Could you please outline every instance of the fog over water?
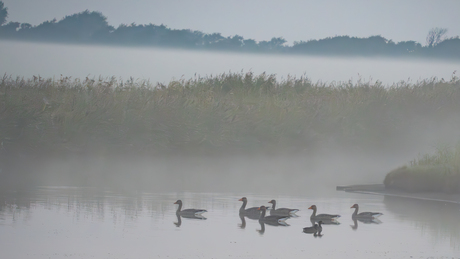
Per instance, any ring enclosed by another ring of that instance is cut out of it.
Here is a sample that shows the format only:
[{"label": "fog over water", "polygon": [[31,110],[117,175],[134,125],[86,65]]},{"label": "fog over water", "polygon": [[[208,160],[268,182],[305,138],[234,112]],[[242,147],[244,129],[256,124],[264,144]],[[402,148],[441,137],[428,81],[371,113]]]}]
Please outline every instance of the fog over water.
[{"label": "fog over water", "polygon": [[[458,130],[460,123],[459,116],[445,115],[438,125],[420,119],[386,149],[378,146],[362,149],[351,145],[339,148],[331,141],[328,145],[280,155],[268,149],[266,153],[241,152],[229,155],[190,153],[192,155],[114,155],[103,149],[87,153],[60,154],[44,159],[37,155],[34,160],[28,160],[21,149],[10,156],[18,165],[14,174],[0,165],[6,177],[1,179],[6,185],[0,189],[0,249],[7,258],[284,258],[444,258],[452,258],[460,254],[459,205],[454,203],[438,203],[334,191],[337,185],[381,183],[389,171],[408,162],[420,153],[430,152],[440,143],[455,143],[460,137]],[[450,79],[455,70],[460,70],[460,63],[428,60],[334,58],[206,52],[144,48],[62,45],[0,41],[0,73],[27,78],[34,76],[59,79],[61,75],[76,78],[116,77],[125,80],[131,78],[166,83],[173,79],[184,79],[233,72],[275,73],[280,81],[290,75],[299,77],[305,75],[314,82],[363,81],[380,81],[389,86],[402,80],[414,82],[433,77]],[[264,225],[255,220],[238,216],[242,196],[249,197],[248,207],[267,205],[269,200],[277,199],[279,207],[299,208],[298,217],[289,218],[287,227]],[[303,233],[301,228],[311,226],[309,205],[318,205],[318,213],[336,213],[342,215],[338,224],[324,226],[322,238]],[[384,213],[378,222],[352,221],[350,205],[358,202],[363,210]],[[204,220],[177,216],[174,203],[178,199],[184,200],[184,208],[207,209]]]},{"label": "fog over water", "polygon": [[46,78],[53,77],[58,78],[62,75],[77,78],[117,77],[126,80],[131,77],[135,79],[148,80],[153,83],[159,82],[168,84],[172,79],[192,79],[195,75],[203,77],[231,72],[244,72],[253,71],[256,75],[264,72],[277,75],[279,80],[291,76],[299,77],[305,75],[313,82],[330,82],[349,81],[356,82],[360,79],[364,82],[371,82],[380,81],[386,85],[392,85],[401,81],[415,82],[434,77],[450,80],[454,71],[460,70],[460,62],[422,59],[418,60],[346,58],[276,55],[267,55],[232,53],[204,52],[173,49],[138,48],[98,46],[64,45],[7,41],[0,41],[0,47],[2,59],[0,63],[0,73],[3,74],[28,78],[39,75]]}]

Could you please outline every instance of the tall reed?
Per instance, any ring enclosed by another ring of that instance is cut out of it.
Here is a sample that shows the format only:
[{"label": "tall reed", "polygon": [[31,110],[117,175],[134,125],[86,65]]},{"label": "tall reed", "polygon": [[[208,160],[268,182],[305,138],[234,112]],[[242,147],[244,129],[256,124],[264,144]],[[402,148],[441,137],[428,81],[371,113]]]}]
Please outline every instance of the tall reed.
[{"label": "tall reed", "polygon": [[84,152],[94,150],[107,150],[127,152],[187,152],[244,151],[272,150],[277,151],[310,149],[321,145],[328,144],[358,147],[383,147],[398,143],[406,138],[415,127],[426,124],[433,125],[449,122],[460,125],[460,81],[455,75],[448,81],[433,78],[413,83],[401,82],[388,87],[378,82],[351,82],[313,83],[306,77],[277,80],[275,75],[246,73],[240,72],[188,79],[174,80],[166,85],[131,78],[126,81],[114,78],[83,79],[64,77],[57,79],[34,77],[29,79],[4,76],[0,84],[0,141],[2,150],[49,152]]}]

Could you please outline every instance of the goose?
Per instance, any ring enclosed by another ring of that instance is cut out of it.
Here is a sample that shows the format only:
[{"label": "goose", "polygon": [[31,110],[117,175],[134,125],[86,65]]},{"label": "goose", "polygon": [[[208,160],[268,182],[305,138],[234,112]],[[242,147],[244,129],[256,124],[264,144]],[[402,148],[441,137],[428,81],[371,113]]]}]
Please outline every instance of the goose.
[{"label": "goose", "polygon": [[[334,218],[335,219],[321,219],[323,225],[339,225],[341,224],[338,220]],[[319,219],[311,218],[310,217],[310,221],[312,224],[313,226],[318,220],[319,222]]]},{"label": "goose", "polygon": [[[247,209],[245,208],[247,204],[247,199],[245,196],[238,200],[243,202],[243,203],[239,210],[239,214],[242,215],[248,216],[250,218],[254,219],[258,219],[260,215],[261,211],[260,212],[259,207],[252,207]],[[251,217],[252,216],[254,217]]]},{"label": "goose", "polygon": [[320,214],[316,215],[317,209],[316,205],[313,205],[308,208],[313,210],[313,212],[310,218],[313,221],[325,220],[328,221],[334,221],[341,216],[337,214],[334,215],[330,214]]},{"label": "goose", "polygon": [[359,207],[359,205],[358,204],[355,204],[349,208],[355,208],[355,210],[353,214],[352,215],[352,219],[365,220],[365,219],[369,220],[374,219],[384,214],[377,212],[364,212],[358,213]]},{"label": "goose", "polygon": [[178,204],[179,205],[177,211],[176,210],[176,215],[187,217],[187,216],[191,217],[200,216],[204,213],[208,211],[207,210],[201,209],[189,209],[181,210],[182,208],[182,202],[181,200],[177,200],[174,204]]},{"label": "goose", "polygon": [[275,226],[280,225],[288,226],[288,225],[285,221],[290,217],[288,216],[279,216],[275,215],[265,216],[266,214],[266,209],[268,209],[264,206],[262,206],[258,208],[261,212],[260,216],[259,221],[260,222]]},{"label": "goose", "polygon": [[291,216],[300,210],[296,209],[282,208],[275,209],[276,207],[276,200],[270,200],[272,201],[267,202],[272,204],[272,208],[270,211],[270,215],[287,216]]},{"label": "goose", "polygon": [[312,225],[314,226],[308,227],[304,227],[303,230],[304,233],[314,234],[317,235],[321,235],[322,230],[322,226],[321,225],[323,222],[321,220],[317,222],[319,223]]},{"label": "goose", "polygon": [[305,227],[303,228],[303,232],[306,233],[312,234],[317,233],[318,224],[316,224],[310,227]]}]

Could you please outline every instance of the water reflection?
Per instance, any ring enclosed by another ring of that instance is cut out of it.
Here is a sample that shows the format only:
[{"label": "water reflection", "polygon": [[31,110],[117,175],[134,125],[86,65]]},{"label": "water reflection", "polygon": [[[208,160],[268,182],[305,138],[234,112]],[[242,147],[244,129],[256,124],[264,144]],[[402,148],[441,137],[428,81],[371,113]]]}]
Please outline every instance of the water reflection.
[{"label": "water reflection", "polygon": [[290,225],[286,223],[286,220],[290,218],[287,216],[276,216],[274,215],[266,216],[266,207],[264,206],[262,206],[258,209],[261,210],[261,214],[259,219],[259,223],[260,222],[273,226],[288,226]]},{"label": "water reflection", "polygon": [[284,222],[285,223],[281,223],[277,224],[272,222],[269,222],[259,221],[260,227],[260,229],[256,229],[257,232],[261,235],[263,235],[265,233],[266,227],[265,229],[265,224],[273,226],[290,226],[290,225]]},{"label": "water reflection", "polygon": [[244,229],[245,229],[246,225],[246,222],[245,217],[240,214],[239,216],[241,221],[241,224],[238,224],[239,228]]},{"label": "water reflection", "polygon": [[366,219],[364,218],[352,218],[354,225],[350,225],[350,226],[353,230],[357,230],[358,228],[358,221],[365,224],[380,224],[383,222],[376,218],[371,219],[373,218]]},{"label": "water reflection", "polygon": [[257,232],[261,235],[263,235],[265,232],[265,226],[264,222],[260,222],[259,220],[259,222],[261,229],[259,230],[256,229]]},{"label": "water reflection", "polygon": [[405,223],[419,228],[423,234],[428,234],[436,242],[440,242],[440,240],[449,240],[451,247],[458,249],[460,249],[460,224],[458,224],[458,220],[460,217],[460,204],[442,202],[438,201],[423,200],[385,196],[384,201],[385,208],[389,211],[395,214],[395,217]]},{"label": "water reflection", "polygon": [[[70,251],[80,251],[89,255],[85,257],[106,258],[108,253],[126,254],[126,247],[132,247],[133,258],[157,257],[162,258],[189,258],[197,256],[197,251],[203,251],[201,258],[221,258],[226,257],[253,258],[284,257],[273,248],[283,239],[293,237],[282,245],[296,258],[305,257],[304,247],[305,239],[297,238],[306,235],[300,229],[309,225],[307,220],[288,220],[290,227],[272,227],[266,222],[248,220],[246,216],[238,214],[240,204],[236,195],[221,193],[191,193],[187,192],[169,193],[118,193],[105,190],[97,190],[81,188],[41,188],[33,191],[17,193],[0,193],[0,248],[3,258],[29,258],[26,253],[44,254],[33,258],[49,258],[58,250],[59,255],[53,256],[65,258]],[[332,227],[322,224],[323,232],[307,234],[318,238],[327,233],[327,242],[316,242],[313,257],[324,258],[341,258],[345,255],[356,258],[367,258],[368,253],[385,250],[385,254],[371,258],[404,258],[398,251],[405,251],[421,258],[429,256],[451,256],[460,253],[460,227],[457,222],[460,215],[460,206],[435,202],[419,202],[412,200],[393,199],[363,195],[352,197],[357,202],[366,203],[366,207],[375,208],[385,214],[385,227],[379,226],[374,222],[369,223],[358,219],[354,222],[347,217],[346,223]],[[171,204],[180,196],[187,207],[198,208],[207,208],[210,219],[205,221],[200,217],[176,214],[176,208]],[[340,213],[349,212],[350,199],[342,196],[338,198],[325,197],[322,203],[334,208]],[[293,205],[288,207],[299,207],[306,202],[304,198],[288,197],[282,203]],[[360,224],[371,224],[355,232],[349,229],[357,229]],[[263,195],[254,195],[256,200],[269,200]],[[330,244],[337,241],[341,243],[332,250]],[[262,239],[254,241],[254,236],[263,235]],[[180,252],[173,249],[175,245],[181,246]],[[109,247],[105,247],[107,240],[114,244]],[[359,248],[355,248],[356,242],[363,244]],[[395,234],[405,239],[394,239]],[[20,244],[24,249],[19,250],[15,248]],[[310,213],[300,214],[308,218]],[[202,239],[212,240],[205,244]],[[175,240],[174,245],[166,240]],[[203,238],[197,239],[197,232]],[[249,232],[241,229],[252,229]],[[151,246],[152,242],[159,245]]]},{"label": "water reflection", "polygon": [[182,215],[176,214],[177,220],[177,222],[172,222],[177,226],[175,227],[180,227],[182,224],[182,218],[193,219],[204,220],[208,219],[206,217],[199,215]]}]

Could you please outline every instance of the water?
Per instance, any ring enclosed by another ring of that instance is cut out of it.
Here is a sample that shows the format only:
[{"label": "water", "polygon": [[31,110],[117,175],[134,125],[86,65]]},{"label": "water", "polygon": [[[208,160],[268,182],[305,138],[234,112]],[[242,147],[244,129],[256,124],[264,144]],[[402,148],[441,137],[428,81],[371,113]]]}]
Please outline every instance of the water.
[{"label": "water", "polygon": [[130,48],[99,46],[64,45],[29,43],[9,41],[0,41],[0,53],[2,58],[0,62],[0,74],[4,74],[29,78],[33,76],[52,77],[58,78],[62,75],[82,79],[86,77],[93,78],[114,76],[126,80],[131,77],[142,80],[149,80],[153,83],[160,82],[168,84],[172,79],[188,79],[201,76],[217,75],[230,72],[251,71],[258,75],[264,72],[277,75],[278,79],[286,79],[289,75],[299,77],[304,75],[314,82],[320,81],[325,82],[351,81],[355,83],[360,79],[364,82],[374,82],[378,80],[387,85],[400,82],[401,80],[413,82],[434,77],[450,80],[454,71],[460,71],[460,61],[454,62],[427,60],[404,60],[377,58],[373,59],[351,58],[330,58],[299,56],[265,55],[188,51],[184,50],[170,50],[150,48]]},{"label": "water", "polygon": [[[409,258],[458,258],[460,254],[460,227],[458,223],[460,212],[458,205],[419,201],[378,196],[331,191],[319,194],[311,193],[307,195],[290,195],[243,194],[248,197],[248,206],[268,205],[269,200],[276,199],[279,207],[299,208],[298,217],[287,219],[288,226],[265,226],[265,232],[257,220],[246,219],[246,224],[242,224],[238,211],[242,194],[228,193],[175,192],[165,193],[121,193],[85,188],[57,187],[42,187],[32,191],[0,194],[0,248],[3,258],[194,258]],[[340,225],[323,225],[323,236],[317,237],[302,232],[302,228],[311,225],[309,218],[311,211],[306,208],[316,203],[319,213],[341,213]],[[350,205],[359,203],[362,211],[382,211],[381,224],[364,224],[359,221],[357,227],[351,219]],[[194,219],[182,218],[179,226],[174,203],[179,198],[183,200],[185,208],[207,208],[206,219]]]}]

